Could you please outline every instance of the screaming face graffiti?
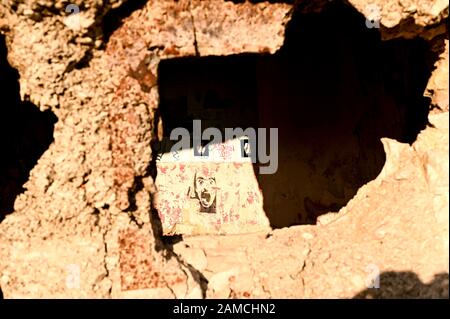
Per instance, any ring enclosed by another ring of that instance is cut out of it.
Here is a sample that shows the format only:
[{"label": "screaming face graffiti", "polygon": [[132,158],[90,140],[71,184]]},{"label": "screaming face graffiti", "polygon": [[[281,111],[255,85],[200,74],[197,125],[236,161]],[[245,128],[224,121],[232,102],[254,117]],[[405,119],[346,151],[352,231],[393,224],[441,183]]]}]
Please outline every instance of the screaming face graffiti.
[{"label": "screaming face graffiti", "polygon": [[217,190],[215,177],[211,176],[204,172],[197,171],[194,177],[194,186],[195,196],[198,200],[200,204],[200,212],[216,213],[216,190]]}]

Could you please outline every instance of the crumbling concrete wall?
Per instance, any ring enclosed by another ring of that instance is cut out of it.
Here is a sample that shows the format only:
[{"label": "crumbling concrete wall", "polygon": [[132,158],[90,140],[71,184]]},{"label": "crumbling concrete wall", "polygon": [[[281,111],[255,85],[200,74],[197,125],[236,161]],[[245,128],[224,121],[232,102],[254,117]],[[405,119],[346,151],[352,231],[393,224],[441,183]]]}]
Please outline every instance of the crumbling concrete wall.
[{"label": "crumbling concrete wall", "polygon": [[[230,1],[170,0],[126,2],[74,1],[80,8],[80,20],[74,24],[65,11],[67,3],[63,1],[9,1],[0,3],[0,30],[5,36],[8,49],[8,61],[20,74],[20,93],[22,101],[29,101],[41,110],[50,110],[59,118],[54,128],[54,141],[31,172],[23,193],[16,198],[14,209],[0,224],[0,286],[5,298],[32,297],[171,297],[181,298],[209,296],[276,297],[341,297],[366,296],[367,267],[374,264],[381,273],[381,289],[376,291],[381,298],[395,295],[448,297],[448,38],[444,43],[448,4],[443,1],[374,1],[382,7],[381,32],[384,39],[422,37],[435,44],[441,55],[426,91],[435,107],[429,119],[433,125],[422,132],[414,144],[409,145],[386,139],[382,140],[388,159],[379,177],[361,188],[353,200],[337,214],[324,215],[317,226],[299,226],[277,230],[272,233],[208,239],[200,242],[195,238],[185,239],[190,248],[182,242],[175,246],[175,253],[161,241],[161,224],[152,206],[155,188],[151,170],[152,155],[150,145],[157,135],[158,127],[153,119],[159,103],[156,80],[158,62],[162,59],[190,55],[225,55],[243,52],[275,52],[283,44],[284,28],[290,17],[292,6],[283,2],[272,4],[268,2],[236,4]],[[295,8],[303,12],[319,10],[329,1],[296,1]],[[354,0],[348,2],[365,15],[366,2]],[[120,19],[124,21],[112,28],[102,22]]]}]

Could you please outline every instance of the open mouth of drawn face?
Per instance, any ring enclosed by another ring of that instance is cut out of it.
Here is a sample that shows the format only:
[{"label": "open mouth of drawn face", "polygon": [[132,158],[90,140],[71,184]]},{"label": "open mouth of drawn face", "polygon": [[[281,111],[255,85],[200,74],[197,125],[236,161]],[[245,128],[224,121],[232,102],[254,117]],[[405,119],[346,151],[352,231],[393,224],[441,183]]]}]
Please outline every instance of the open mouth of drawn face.
[{"label": "open mouth of drawn face", "polygon": [[200,201],[202,205],[202,206],[207,207],[211,206],[213,201],[213,197],[209,192],[205,191],[206,192],[202,192],[200,196]]}]

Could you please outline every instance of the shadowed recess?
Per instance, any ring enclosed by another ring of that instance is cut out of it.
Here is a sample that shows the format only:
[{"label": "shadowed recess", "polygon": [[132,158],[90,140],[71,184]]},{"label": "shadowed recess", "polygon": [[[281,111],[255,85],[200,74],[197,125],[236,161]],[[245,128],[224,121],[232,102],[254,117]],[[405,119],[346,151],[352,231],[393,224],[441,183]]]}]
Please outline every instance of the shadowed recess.
[{"label": "shadowed recess", "polygon": [[283,47],[275,54],[241,54],[229,56],[191,57],[160,61],[158,78],[160,101],[159,112],[164,128],[163,136],[168,137],[173,128],[184,127],[191,130],[193,119],[202,119],[202,129],[212,126],[222,129],[229,127],[278,128],[278,171],[271,175],[259,175],[258,164],[255,164],[255,173],[264,197],[264,209],[273,228],[302,224],[314,224],[319,215],[337,211],[348,203],[360,187],[377,177],[385,162],[385,155],[380,138],[387,137],[406,143],[414,142],[418,134],[428,123],[429,99],[422,97],[436,58],[422,39],[382,41],[378,29],[367,29],[364,17],[352,7],[339,2],[332,2],[322,12],[303,14],[296,11],[287,26]]},{"label": "shadowed recess", "polygon": [[0,221],[4,218],[6,214],[13,212],[14,202],[17,196],[24,191],[22,186],[28,179],[30,170],[34,167],[38,160],[53,141],[53,129],[57,119],[55,115],[50,111],[41,112],[35,105],[29,102],[20,100],[19,88],[19,75],[16,69],[12,68],[9,64],[7,58],[7,50],[4,36],[0,34],[0,93],[2,100],[0,107],[0,215]]},{"label": "shadowed recess", "polygon": [[434,279],[428,284],[421,281],[416,273],[409,271],[399,272],[389,271],[381,273],[378,279],[378,288],[369,288],[357,294],[352,298],[357,299],[414,299],[418,298],[423,299],[434,299],[438,298],[447,299],[449,298],[449,273],[440,273],[434,275]]},{"label": "shadowed recess", "polygon": [[130,0],[125,2],[120,6],[107,12],[103,20],[103,32],[104,42],[107,43],[109,39],[113,32],[119,28],[123,23],[124,19],[128,17],[134,12],[144,7],[148,0]]}]

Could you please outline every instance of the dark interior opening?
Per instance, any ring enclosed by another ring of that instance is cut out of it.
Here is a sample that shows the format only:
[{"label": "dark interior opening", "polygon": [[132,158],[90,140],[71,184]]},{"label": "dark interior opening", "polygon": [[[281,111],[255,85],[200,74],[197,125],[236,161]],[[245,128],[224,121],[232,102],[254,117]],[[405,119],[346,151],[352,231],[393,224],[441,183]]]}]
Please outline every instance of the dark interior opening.
[{"label": "dark interior opening", "polygon": [[285,43],[276,54],[242,54],[230,56],[190,57],[160,61],[158,74],[160,102],[159,110],[164,129],[164,136],[168,137],[173,128],[182,127],[192,129],[192,119],[201,119],[203,129],[209,126],[220,128],[231,127],[278,128],[278,171],[271,175],[260,175],[255,164],[255,172],[264,197],[264,209],[273,228],[302,224],[313,224],[321,214],[338,211],[353,197],[361,186],[374,179],[380,172],[385,162],[385,155],[380,138],[387,137],[411,144],[428,123],[429,100],[423,94],[434,64],[427,43],[421,39],[381,41],[378,29],[367,29],[364,16],[351,7],[338,1],[330,3],[321,13],[301,14],[295,12],[286,29]]},{"label": "dark interior opening", "polygon": [[12,213],[15,199],[24,190],[22,186],[28,179],[30,170],[34,167],[40,157],[53,141],[53,129],[57,119],[55,115],[50,111],[41,112],[34,104],[20,99],[19,75],[16,69],[12,68],[7,59],[7,49],[4,36],[0,34],[0,95],[2,99],[0,107],[0,222],[7,214]]}]

